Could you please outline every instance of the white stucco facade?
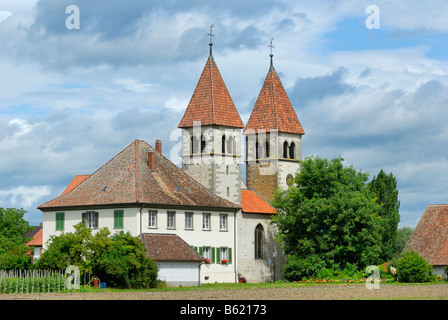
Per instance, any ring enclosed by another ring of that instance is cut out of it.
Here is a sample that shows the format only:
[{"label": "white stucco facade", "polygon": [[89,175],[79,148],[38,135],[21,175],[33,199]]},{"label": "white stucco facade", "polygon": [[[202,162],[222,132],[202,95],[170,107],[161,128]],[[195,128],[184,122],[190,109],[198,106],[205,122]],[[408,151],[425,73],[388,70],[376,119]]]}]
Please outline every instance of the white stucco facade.
[{"label": "white stucco facade", "polygon": [[[231,282],[236,282],[235,265],[235,213],[209,210],[191,210],[187,209],[147,207],[142,208],[130,207],[131,208],[107,209],[98,209],[92,208],[80,210],[68,210],[48,211],[43,213],[43,249],[47,248],[46,244],[50,236],[75,231],[74,226],[82,221],[83,213],[92,212],[98,213],[97,225],[91,228],[94,235],[100,228],[107,227],[112,233],[120,231],[130,232],[132,236],[137,236],[143,233],[159,233],[176,234],[192,247],[203,252],[203,248],[209,248],[220,252],[219,256],[224,256],[228,262],[214,261],[201,267],[200,283]],[[173,282],[173,272],[180,269],[178,263],[167,264],[163,262],[160,267],[167,266],[168,270],[159,270],[159,276],[169,278]],[[123,211],[122,227],[117,228],[114,219],[115,211]],[[57,215],[64,214],[64,228],[57,231]],[[193,274],[190,269],[195,269],[197,274],[198,264],[194,268],[188,264],[188,273]],[[152,219],[149,218],[152,213]]]}]

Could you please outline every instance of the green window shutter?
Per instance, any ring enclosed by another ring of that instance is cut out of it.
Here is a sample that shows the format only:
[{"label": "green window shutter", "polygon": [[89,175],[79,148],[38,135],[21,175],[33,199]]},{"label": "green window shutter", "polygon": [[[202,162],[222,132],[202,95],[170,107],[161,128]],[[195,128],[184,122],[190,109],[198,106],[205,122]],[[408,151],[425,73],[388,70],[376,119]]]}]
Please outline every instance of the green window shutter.
[{"label": "green window shutter", "polygon": [[211,263],[215,263],[215,248],[213,247],[211,247]]},{"label": "green window shutter", "polygon": [[199,247],[199,253],[202,257],[203,253],[203,247]]},{"label": "green window shutter", "polygon": [[64,214],[63,212],[60,212],[56,213],[56,230],[64,230]]},{"label": "green window shutter", "polygon": [[232,248],[228,248],[227,251],[228,259],[229,263],[232,263]]},{"label": "green window shutter", "polygon": [[218,247],[214,248],[216,249],[216,263],[221,263],[220,258],[220,248]]},{"label": "green window shutter", "polygon": [[85,224],[83,225],[87,227],[87,214],[88,213],[84,212],[82,214],[82,223]]},{"label": "green window shutter", "polygon": [[123,210],[115,210],[114,213],[114,228],[121,229],[123,228]]},{"label": "green window shutter", "polygon": [[196,252],[198,252],[198,247],[195,246],[193,247]]},{"label": "green window shutter", "polygon": [[95,223],[95,227],[93,228],[98,228],[99,224],[98,226],[98,221],[99,213],[97,212],[95,212],[95,217],[94,215],[95,220],[94,225]]}]

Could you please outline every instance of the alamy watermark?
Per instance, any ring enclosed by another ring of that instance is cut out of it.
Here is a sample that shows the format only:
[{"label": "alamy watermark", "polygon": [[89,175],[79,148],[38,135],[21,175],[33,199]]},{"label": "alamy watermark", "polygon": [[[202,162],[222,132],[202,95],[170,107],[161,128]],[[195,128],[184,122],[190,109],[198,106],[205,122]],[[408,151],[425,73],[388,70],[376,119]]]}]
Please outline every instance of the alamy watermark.
[{"label": "alamy watermark", "polygon": [[365,22],[365,25],[367,29],[380,29],[380,10],[378,6],[374,5],[370,5],[366,7],[365,13],[370,15],[366,18]]},{"label": "alamy watermark", "polygon": [[74,265],[69,265],[66,269],[65,273],[68,275],[65,281],[65,285],[68,290],[76,289],[80,289],[80,268]]},{"label": "alamy watermark", "polygon": [[68,30],[75,29],[79,30],[80,28],[80,10],[78,6],[74,5],[70,5],[66,7],[65,13],[70,15],[66,18],[65,25]]}]

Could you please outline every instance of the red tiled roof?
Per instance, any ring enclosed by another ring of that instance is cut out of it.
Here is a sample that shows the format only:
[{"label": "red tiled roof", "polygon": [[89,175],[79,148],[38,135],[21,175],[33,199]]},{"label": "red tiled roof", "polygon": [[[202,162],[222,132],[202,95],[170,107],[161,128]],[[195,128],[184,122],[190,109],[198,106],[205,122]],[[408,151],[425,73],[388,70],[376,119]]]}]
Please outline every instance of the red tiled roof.
[{"label": "red tiled roof", "polygon": [[63,196],[66,192],[67,193],[73,189],[88,178],[91,176],[89,175],[76,175],[69,185],[67,187],[62,194]]},{"label": "red tiled roof", "polygon": [[256,213],[269,214],[271,215],[276,213],[276,210],[268,203],[252,190],[241,190],[241,205],[243,213]]},{"label": "red tiled roof", "polygon": [[412,250],[418,253],[427,260],[430,265],[448,265],[448,204],[434,204],[432,205],[428,205],[411,236],[406,246],[403,251]]},{"label": "red tiled roof", "polygon": [[211,55],[207,61],[194,92],[183,117],[178,126],[180,128],[193,127],[193,121],[201,121],[201,126],[210,125],[220,125],[240,128],[244,128],[244,124],[241,119],[230,95],[212,56]]},{"label": "red tiled roof", "polygon": [[266,77],[254,107],[243,134],[249,134],[251,129],[256,132],[260,129],[266,130],[266,132],[277,129],[280,132],[286,132],[300,134],[304,134],[305,133],[294,109],[284,88],[278,75],[273,66],[271,60],[271,67]]},{"label": "red tiled roof", "polygon": [[[37,208],[43,211],[56,208],[84,206],[92,206],[116,204],[153,204],[193,206],[237,210],[239,206],[214,194],[183,171],[144,141],[136,140],[117,155],[69,192],[65,193],[58,197],[45,203]],[[154,152],[154,162],[155,166],[152,171],[148,164],[148,151]]]},{"label": "red tiled roof", "polygon": [[42,228],[40,228],[34,235],[32,239],[28,242],[27,241],[26,246],[42,246]]},{"label": "red tiled roof", "polygon": [[147,250],[148,256],[157,261],[195,261],[199,262],[205,260],[200,255],[181,238],[175,234],[146,233],[145,233],[140,236]]}]

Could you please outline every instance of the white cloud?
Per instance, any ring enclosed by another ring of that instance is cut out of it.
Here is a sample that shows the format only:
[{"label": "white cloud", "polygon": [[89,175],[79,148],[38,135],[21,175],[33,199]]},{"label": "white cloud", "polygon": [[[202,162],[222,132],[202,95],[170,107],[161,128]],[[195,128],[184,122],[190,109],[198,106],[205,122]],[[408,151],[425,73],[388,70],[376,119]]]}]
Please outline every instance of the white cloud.
[{"label": "white cloud", "polygon": [[147,92],[151,91],[152,84],[146,83],[142,83],[134,79],[119,79],[121,80],[116,80],[115,83],[122,86],[127,90],[138,93]]},{"label": "white cloud", "polygon": [[11,189],[4,190],[0,190],[0,206],[7,203],[19,207],[24,208],[28,208],[32,206],[37,204],[36,201],[40,200],[44,197],[50,195],[50,190],[49,186],[27,186],[21,185]]},{"label": "white cloud", "polygon": [[1,23],[5,20],[14,13],[12,13],[12,12],[4,10],[0,10],[0,23]]}]

